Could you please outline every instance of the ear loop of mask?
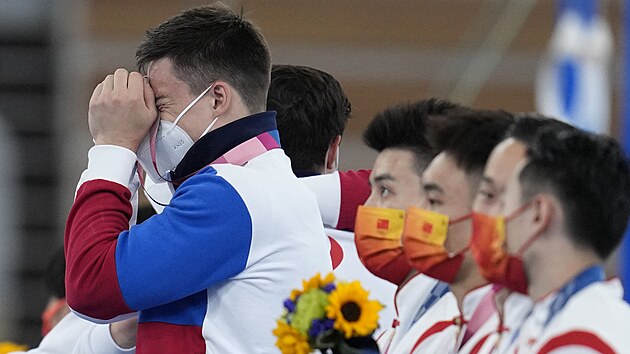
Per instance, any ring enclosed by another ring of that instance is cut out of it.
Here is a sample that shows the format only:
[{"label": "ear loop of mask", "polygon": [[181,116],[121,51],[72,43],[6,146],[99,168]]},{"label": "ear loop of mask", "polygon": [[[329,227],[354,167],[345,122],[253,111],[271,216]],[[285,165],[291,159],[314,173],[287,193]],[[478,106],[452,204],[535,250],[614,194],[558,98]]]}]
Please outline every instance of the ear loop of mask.
[{"label": "ear loop of mask", "polygon": [[[453,225],[472,218],[472,212],[462,216],[449,221],[448,223],[449,227]],[[462,254],[466,252],[470,247],[469,243],[466,243],[468,244],[459,251],[450,253],[449,254],[449,258],[451,258],[459,254]]]},{"label": "ear loop of mask", "polygon": [[[542,232],[537,232],[531,236],[519,248],[515,256],[521,258],[527,249],[538,239]],[[505,221],[506,225],[511,220],[512,220],[523,212],[530,207],[534,202],[530,200],[514,212],[508,217],[507,216]]]},{"label": "ear loop of mask", "polygon": [[219,118],[219,116],[217,116],[208,126],[201,135],[200,138],[206,135],[211,129]]},{"label": "ear loop of mask", "polygon": [[[507,216],[505,216],[503,221],[504,225],[507,238],[507,224],[514,219],[520,215],[532,205],[533,201],[530,200],[519,207]],[[533,235],[522,245],[519,248],[514,256],[522,257],[522,255],[540,235],[539,233]]]},{"label": "ear loop of mask", "polygon": [[182,111],[176,118],[173,122],[173,126],[172,127],[166,134],[170,134],[175,127],[182,118],[199,100],[203,98],[208,91],[212,88],[214,84],[212,84],[200,94],[186,107]]}]

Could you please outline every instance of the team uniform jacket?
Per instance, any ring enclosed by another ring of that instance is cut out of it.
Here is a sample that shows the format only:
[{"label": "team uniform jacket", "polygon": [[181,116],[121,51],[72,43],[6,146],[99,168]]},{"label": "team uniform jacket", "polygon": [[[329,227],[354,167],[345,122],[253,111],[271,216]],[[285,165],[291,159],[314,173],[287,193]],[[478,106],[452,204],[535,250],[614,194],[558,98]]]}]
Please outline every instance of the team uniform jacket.
[{"label": "team uniform jacket", "polygon": [[[505,329],[500,321],[495,302],[495,292],[492,285],[487,285],[472,290],[465,295],[462,304],[461,313],[455,298],[451,293],[446,294],[441,301],[444,311],[440,316],[433,316],[432,307],[419,321],[425,321],[423,332],[415,331],[416,338],[410,353],[487,353],[493,350],[495,346],[488,346],[487,338],[493,335],[495,340]],[[510,310],[509,323],[518,322],[515,318],[516,312]],[[527,312],[519,307],[521,321]],[[522,299],[522,297],[516,297],[512,299]],[[477,321],[473,318],[477,316]]]},{"label": "team uniform jacket", "polygon": [[552,353],[556,354],[571,353],[630,353],[630,307],[623,299],[623,288],[617,278],[609,281],[599,281],[591,284],[574,294],[546,325],[554,299],[558,296],[556,292],[536,302],[532,312],[524,323],[515,340],[505,352],[522,354],[527,353]]},{"label": "team uniform jacket", "polygon": [[[357,206],[363,204],[370,194],[370,188],[368,183],[369,171],[359,170],[360,171],[337,172],[322,175],[312,171],[294,171],[301,181],[316,194],[324,224],[334,226],[324,228],[330,240],[330,250],[333,272],[338,279],[348,281],[359,280],[364,288],[370,292],[370,298],[378,300],[384,306],[379,312],[379,326],[374,334],[374,338],[378,337],[382,331],[391,327],[395,312],[393,302],[396,285],[371,274],[363,265],[358,257],[354,240],[354,233],[346,230],[353,230]],[[172,193],[166,184],[155,184],[148,178],[145,184],[145,190],[150,197],[149,200],[156,211],[160,214],[164,208],[161,204],[169,203]],[[339,227],[339,230],[332,227]]]},{"label": "team uniform jacket", "polygon": [[[489,353],[497,353],[501,352],[501,346],[509,343],[509,340],[521,326],[532,307],[532,300],[527,296],[515,292],[509,293],[503,303],[499,304],[491,285],[487,285],[476,292],[471,292],[471,298],[466,297],[464,300],[464,312],[468,314],[469,321],[466,326],[467,331],[481,303],[485,301],[487,296],[491,297],[492,314],[484,320],[483,324],[475,331],[466,343],[461,344],[458,353],[474,354]],[[502,311],[496,310],[501,305]],[[460,343],[463,339],[464,338],[460,338]]]},{"label": "team uniform jacket", "polygon": [[355,171],[339,172],[338,171],[328,174],[306,177],[299,179],[316,195],[323,223],[328,227],[339,230],[353,231],[358,206],[363,204],[368,198],[370,194],[369,176],[372,171],[366,170],[359,170]]},{"label": "team uniform jacket", "polygon": [[457,304],[453,295],[449,292],[432,302],[431,306],[425,312],[420,308],[427,304],[427,300],[431,297],[431,292],[439,281],[422,274],[416,274],[400,286],[396,292],[394,302],[395,302],[396,318],[389,329],[384,332],[377,341],[381,352],[394,354],[403,353],[410,353],[415,344],[430,327],[434,323],[443,320],[449,320],[458,315]]},{"label": "team uniform jacket", "polygon": [[136,157],[132,151],[114,146],[95,146],[90,150],[88,167],[82,176],[66,227],[65,243],[67,263],[66,282],[68,303],[73,310],[95,321],[109,321],[139,310],[137,353],[263,353],[276,352],[272,330],[282,311],[283,300],[305,279],[319,272],[330,272],[329,242],[325,235],[315,198],[292,173],[289,160],[280,148],[262,152],[241,166],[226,164],[208,164],[226,155],[235,147],[265,132],[278,141],[274,113],[266,112],[241,119],[208,133],[193,145],[173,174],[174,185],[178,186],[168,206],[159,214],[129,229],[132,207],[129,201],[132,194]]}]

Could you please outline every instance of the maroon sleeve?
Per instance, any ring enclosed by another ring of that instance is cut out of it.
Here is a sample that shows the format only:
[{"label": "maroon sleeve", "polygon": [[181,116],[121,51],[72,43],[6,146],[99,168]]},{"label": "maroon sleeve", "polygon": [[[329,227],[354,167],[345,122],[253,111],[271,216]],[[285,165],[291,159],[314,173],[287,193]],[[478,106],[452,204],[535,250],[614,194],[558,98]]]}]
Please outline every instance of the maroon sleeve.
[{"label": "maroon sleeve", "polygon": [[339,218],[336,229],[341,230],[353,231],[354,229],[356,214],[357,209],[359,205],[363,205],[368,198],[371,192],[369,181],[371,170],[358,170],[356,171],[339,172],[340,182],[341,198]]},{"label": "maroon sleeve", "polygon": [[72,309],[91,318],[106,320],[134,311],[125,304],[118,280],[116,269],[116,247],[119,234],[129,228],[129,223],[132,213],[132,206],[129,201],[131,193],[124,185],[104,180],[94,180],[83,183],[79,189],[67,220],[64,241],[66,261],[66,290],[67,302]]}]

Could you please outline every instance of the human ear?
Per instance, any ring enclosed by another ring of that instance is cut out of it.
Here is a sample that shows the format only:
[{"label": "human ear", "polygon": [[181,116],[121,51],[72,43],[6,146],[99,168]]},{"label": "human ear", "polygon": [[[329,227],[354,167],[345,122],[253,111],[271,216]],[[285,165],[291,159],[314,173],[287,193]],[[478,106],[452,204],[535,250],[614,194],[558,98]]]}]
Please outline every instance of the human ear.
[{"label": "human ear", "polygon": [[340,147],[341,139],[341,135],[337,135],[332,141],[328,149],[326,159],[326,164],[325,168],[328,170],[333,170],[337,168],[339,166],[334,166],[338,163],[337,162],[336,156]]},{"label": "human ear", "polygon": [[215,117],[223,115],[229,109],[232,99],[234,92],[232,88],[225,82],[221,81],[216,81],[211,90],[212,104],[211,110],[212,109]]},{"label": "human ear", "polygon": [[549,195],[541,194],[533,197],[531,201],[532,205],[532,214],[530,220],[533,230],[535,234],[541,234],[549,228],[554,219],[558,217],[557,211],[559,206],[557,201],[558,200]]}]

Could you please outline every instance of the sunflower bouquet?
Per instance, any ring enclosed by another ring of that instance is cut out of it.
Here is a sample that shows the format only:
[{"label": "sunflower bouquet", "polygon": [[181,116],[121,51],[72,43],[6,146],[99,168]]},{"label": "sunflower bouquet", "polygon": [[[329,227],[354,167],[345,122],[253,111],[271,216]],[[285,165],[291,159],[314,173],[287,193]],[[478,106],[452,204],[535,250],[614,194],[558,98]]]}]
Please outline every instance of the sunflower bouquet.
[{"label": "sunflower bouquet", "polygon": [[367,292],[358,281],[348,283],[335,281],[334,275],[330,273],[323,278],[319,273],[307,281],[303,281],[303,290],[293,290],[290,295],[284,302],[285,313],[277,320],[277,326],[272,332],[277,338],[276,345],[283,354],[306,354],[318,349],[324,353],[328,351],[341,354],[361,353],[352,343],[371,341],[370,337],[378,325],[378,313],[382,306],[378,301],[369,300]]},{"label": "sunflower bouquet", "polygon": [[28,350],[28,347],[24,345],[20,345],[12,342],[0,342],[0,354],[2,354],[14,352],[22,352]]}]

